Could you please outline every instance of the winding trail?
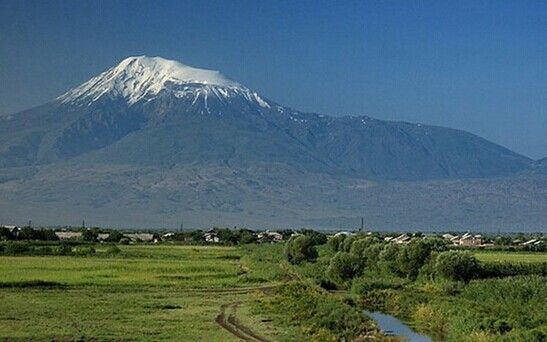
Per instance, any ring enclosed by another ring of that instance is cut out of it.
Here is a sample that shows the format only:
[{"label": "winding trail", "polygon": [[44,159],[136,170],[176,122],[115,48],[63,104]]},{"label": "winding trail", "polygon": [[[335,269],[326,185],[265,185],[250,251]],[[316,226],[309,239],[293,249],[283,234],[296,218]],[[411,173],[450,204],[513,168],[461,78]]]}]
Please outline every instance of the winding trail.
[{"label": "winding trail", "polygon": [[256,333],[251,329],[240,322],[237,318],[237,310],[241,302],[233,302],[235,303],[223,304],[220,308],[220,312],[217,316],[215,320],[219,325],[228,331],[232,334],[244,341],[259,342],[268,342],[270,341]]}]

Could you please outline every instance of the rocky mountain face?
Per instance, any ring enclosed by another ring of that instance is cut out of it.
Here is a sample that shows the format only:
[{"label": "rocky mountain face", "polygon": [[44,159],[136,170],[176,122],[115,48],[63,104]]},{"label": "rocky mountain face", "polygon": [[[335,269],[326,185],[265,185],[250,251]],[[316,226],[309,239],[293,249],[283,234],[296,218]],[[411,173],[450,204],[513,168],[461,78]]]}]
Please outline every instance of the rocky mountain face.
[{"label": "rocky mountain face", "polygon": [[[428,229],[428,219],[418,220],[407,215],[394,221],[389,209],[401,204],[394,197],[419,190],[424,207],[407,206],[420,211],[427,210],[429,200],[446,192],[468,192],[481,203],[488,201],[498,209],[472,204],[473,212],[501,212],[488,226],[504,222],[502,194],[478,186],[466,187],[468,183],[506,184],[505,177],[513,177],[523,184],[530,184],[530,177],[539,177],[540,189],[518,192],[523,202],[532,201],[522,215],[545,208],[543,174],[527,172],[541,164],[467,132],[446,128],[400,122],[383,121],[364,116],[335,117],[297,111],[280,105],[214,71],[198,69],[157,57],[130,57],[110,69],[62,95],[48,104],[13,115],[0,117],[0,208],[9,209],[11,217],[0,214],[0,219],[25,220],[32,215],[54,224],[47,214],[57,213],[71,220],[84,215],[105,225],[113,223],[134,226],[171,224],[184,215],[197,224],[229,224],[279,225],[310,224],[326,226],[343,217],[361,216],[366,211],[362,208],[377,196],[375,210],[367,214],[375,217],[374,226],[393,229],[411,227],[418,222]],[[469,212],[462,208],[460,214],[449,214],[445,225],[462,225],[485,224],[463,219]],[[449,195],[455,206],[462,206],[456,199],[462,197]],[[439,186],[457,181],[462,186]],[[541,224],[529,223],[528,227],[541,228]],[[531,221],[544,219],[534,215]],[[135,219],[137,214],[147,217]]]}]

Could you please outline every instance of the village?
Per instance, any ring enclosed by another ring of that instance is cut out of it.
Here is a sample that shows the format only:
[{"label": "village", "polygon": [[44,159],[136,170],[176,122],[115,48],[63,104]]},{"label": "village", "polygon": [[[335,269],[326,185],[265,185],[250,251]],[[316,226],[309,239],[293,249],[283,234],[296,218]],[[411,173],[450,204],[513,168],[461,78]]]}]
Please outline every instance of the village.
[{"label": "village", "polygon": [[[295,236],[301,235],[314,230],[307,229],[297,230],[287,229],[259,231],[247,229],[214,228],[206,230],[186,230],[170,231],[166,230],[150,231],[138,231],[80,227],[56,228],[39,227],[34,229],[29,226],[20,227],[16,225],[0,225],[0,240],[37,240],[82,241],[104,243],[110,242],[124,244],[147,243],[178,242],[182,243],[227,244],[256,243],[281,243]],[[399,244],[408,244],[412,239],[419,238],[437,237],[444,240],[449,246],[467,248],[487,248],[505,247],[545,249],[546,239],[543,233],[533,234],[477,234],[466,232],[460,235],[455,233],[385,232],[364,231],[360,229],[350,231],[313,231],[324,235],[328,239],[332,237],[362,235],[376,236],[388,243]]]}]

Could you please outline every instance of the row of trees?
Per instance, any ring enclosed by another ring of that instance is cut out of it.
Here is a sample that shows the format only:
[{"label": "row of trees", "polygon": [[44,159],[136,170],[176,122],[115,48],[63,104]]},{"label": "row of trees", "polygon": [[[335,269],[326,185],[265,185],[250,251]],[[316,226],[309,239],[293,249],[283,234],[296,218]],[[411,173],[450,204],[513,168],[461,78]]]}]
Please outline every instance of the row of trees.
[{"label": "row of trees", "polygon": [[51,241],[55,241],[59,240],[53,229],[36,229],[29,227],[24,227],[16,231],[15,230],[11,230],[5,227],[0,227],[0,240],[8,241],[23,240],[32,240]]},{"label": "row of trees", "polygon": [[[445,240],[438,238],[415,238],[407,244],[400,244],[386,243],[378,237],[357,235],[347,236],[342,235],[328,239],[327,245],[333,254],[329,261],[326,273],[330,279],[337,281],[347,281],[362,274],[366,269],[382,273],[390,274],[414,280],[420,275],[432,277],[437,277],[466,282],[472,279],[522,274],[532,274],[547,275],[547,263],[530,265],[520,264],[506,264],[502,263],[494,265],[488,264],[482,265],[470,251],[449,250]],[[285,255],[288,261],[294,264],[298,264],[305,261],[312,262],[316,260],[318,254],[316,246],[322,242],[315,240],[309,235],[300,235],[290,239],[285,246]]]}]

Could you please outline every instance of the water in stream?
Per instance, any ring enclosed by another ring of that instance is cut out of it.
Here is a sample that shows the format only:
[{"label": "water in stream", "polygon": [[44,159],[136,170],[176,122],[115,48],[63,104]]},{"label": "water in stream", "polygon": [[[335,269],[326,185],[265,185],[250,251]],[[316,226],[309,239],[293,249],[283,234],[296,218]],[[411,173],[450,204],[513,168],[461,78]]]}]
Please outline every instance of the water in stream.
[{"label": "water in stream", "polygon": [[383,330],[385,333],[404,337],[407,341],[412,342],[433,342],[430,338],[424,335],[419,334],[415,332],[405,324],[398,319],[390,315],[385,314],[378,312],[370,312],[365,310],[363,313],[375,320],[381,330]]}]

